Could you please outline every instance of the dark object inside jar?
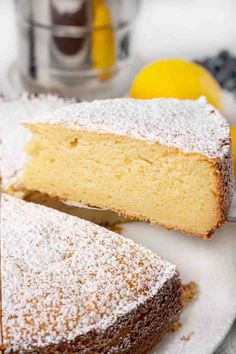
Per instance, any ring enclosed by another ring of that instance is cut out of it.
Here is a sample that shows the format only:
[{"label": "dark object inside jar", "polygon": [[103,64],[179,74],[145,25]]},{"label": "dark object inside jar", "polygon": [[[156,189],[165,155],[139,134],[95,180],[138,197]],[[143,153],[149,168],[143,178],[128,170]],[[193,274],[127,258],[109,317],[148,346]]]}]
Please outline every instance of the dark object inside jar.
[{"label": "dark object inside jar", "polygon": [[[70,11],[66,12],[62,12],[57,8],[55,4],[51,3],[52,21],[54,25],[68,26],[83,27],[87,25],[89,20],[89,15],[87,9],[86,1],[81,4],[80,8],[74,10],[74,12]],[[59,51],[65,55],[72,56],[78,53],[83,47],[85,40],[84,38],[62,37],[57,36],[53,36],[54,41]]]}]

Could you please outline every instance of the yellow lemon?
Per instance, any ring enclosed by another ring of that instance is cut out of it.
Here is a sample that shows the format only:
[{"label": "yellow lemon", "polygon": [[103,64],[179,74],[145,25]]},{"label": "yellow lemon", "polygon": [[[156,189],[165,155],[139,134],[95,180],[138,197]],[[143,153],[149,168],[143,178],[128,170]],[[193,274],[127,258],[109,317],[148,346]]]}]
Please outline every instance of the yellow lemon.
[{"label": "yellow lemon", "polygon": [[233,153],[234,169],[234,175],[236,178],[236,125],[233,125],[231,128],[231,135],[232,141]]},{"label": "yellow lemon", "polygon": [[196,99],[203,95],[207,98],[207,100],[217,108],[221,110],[223,109],[222,93],[219,85],[212,75],[202,66],[187,61],[174,59],[163,60],[157,61],[145,67],[136,77],[131,85],[130,96],[134,98],[138,98],[147,99],[159,97],[185,99]]},{"label": "yellow lemon", "polygon": [[93,26],[95,30],[92,33],[92,55],[93,65],[94,69],[99,70],[104,70],[104,73],[99,74],[100,79],[105,80],[109,78],[112,74],[112,68],[115,63],[115,40],[113,31],[112,26],[112,20],[110,12],[104,0],[92,0],[93,20]]}]

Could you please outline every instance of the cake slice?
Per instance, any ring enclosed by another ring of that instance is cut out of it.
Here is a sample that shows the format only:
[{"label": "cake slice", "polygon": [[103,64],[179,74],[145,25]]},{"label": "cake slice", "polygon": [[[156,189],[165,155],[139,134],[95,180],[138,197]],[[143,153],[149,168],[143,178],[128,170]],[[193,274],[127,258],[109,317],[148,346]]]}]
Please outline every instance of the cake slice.
[{"label": "cake slice", "polygon": [[2,287],[2,325],[3,345],[6,353],[84,353],[88,354],[99,353],[135,354],[142,353],[159,341],[171,324],[177,320],[182,309],[181,298],[181,285],[177,268],[146,249],[125,238],[96,225],[78,218],[6,195],[2,195],[1,206],[1,265]]},{"label": "cake slice", "polygon": [[115,211],[123,215],[149,221],[167,228],[179,230],[204,238],[209,238],[215,230],[225,223],[233,192],[233,186],[230,132],[227,121],[203,98],[196,100],[157,99],[149,100],[137,100],[125,98],[70,105],[44,116],[38,122],[25,124],[35,136],[27,149],[31,159],[24,172],[24,183],[27,188],[69,200]]}]

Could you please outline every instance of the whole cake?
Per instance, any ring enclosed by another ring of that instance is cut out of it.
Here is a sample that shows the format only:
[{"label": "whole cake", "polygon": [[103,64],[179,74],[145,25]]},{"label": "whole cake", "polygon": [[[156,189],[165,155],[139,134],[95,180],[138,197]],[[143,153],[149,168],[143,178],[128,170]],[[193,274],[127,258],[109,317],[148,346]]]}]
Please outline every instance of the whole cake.
[{"label": "whole cake", "polygon": [[84,353],[88,354],[101,353],[134,354],[143,353],[157,342],[178,318],[182,309],[181,296],[181,285],[177,268],[146,249],[125,238],[84,220],[3,194],[1,198],[1,339],[1,349],[6,353]]},{"label": "whole cake", "polygon": [[34,137],[28,148],[31,159],[25,170],[24,183],[28,189],[35,190],[64,199],[112,210],[126,216],[136,218],[203,238],[208,238],[225,223],[233,192],[233,183],[230,133],[228,124],[218,111],[203,98],[196,100],[161,99],[145,100],[137,100],[125,98],[69,105],[41,117],[36,123],[29,122],[24,124],[33,133]]}]

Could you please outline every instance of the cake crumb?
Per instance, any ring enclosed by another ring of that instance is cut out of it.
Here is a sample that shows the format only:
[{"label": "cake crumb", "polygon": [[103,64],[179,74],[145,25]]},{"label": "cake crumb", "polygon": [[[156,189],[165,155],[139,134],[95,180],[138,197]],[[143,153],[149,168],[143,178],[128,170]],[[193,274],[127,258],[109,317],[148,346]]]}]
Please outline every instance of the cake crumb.
[{"label": "cake crumb", "polygon": [[198,286],[193,280],[192,282],[185,284],[182,285],[183,294],[182,295],[182,302],[184,307],[187,307],[191,302],[197,298],[199,290]]},{"label": "cake crumb", "polygon": [[[197,298],[198,292],[198,288],[197,284],[193,281],[185,285],[184,283],[182,286],[182,304],[185,309],[191,302]],[[174,332],[178,330],[178,329],[182,327],[182,323],[179,321],[172,323],[169,328],[169,332]],[[184,336],[180,339],[188,341],[194,332],[191,332],[188,336]],[[187,339],[185,338],[190,337]]]},{"label": "cake crumb", "polygon": [[195,332],[190,332],[190,333],[186,335],[181,337],[181,341],[189,341],[192,337],[194,333]]},{"label": "cake crumb", "polygon": [[180,321],[176,321],[178,322],[174,322],[173,325],[172,323],[169,329],[169,332],[174,332],[178,330],[178,329],[182,327],[182,323]]}]

